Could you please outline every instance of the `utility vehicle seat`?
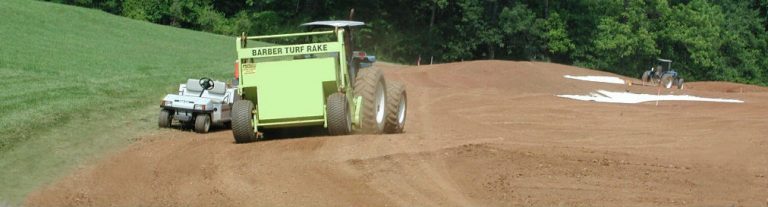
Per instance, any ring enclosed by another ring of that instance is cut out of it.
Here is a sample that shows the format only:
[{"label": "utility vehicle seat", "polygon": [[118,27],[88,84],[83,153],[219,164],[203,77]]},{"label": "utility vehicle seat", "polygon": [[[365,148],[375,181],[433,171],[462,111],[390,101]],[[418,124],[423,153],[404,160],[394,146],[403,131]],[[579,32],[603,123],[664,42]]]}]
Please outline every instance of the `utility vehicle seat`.
[{"label": "utility vehicle seat", "polygon": [[203,93],[203,97],[210,98],[214,100],[219,102],[224,100],[226,96],[226,83],[219,81],[214,81],[214,87],[210,90],[208,90],[204,95]]},{"label": "utility vehicle seat", "polygon": [[188,79],[184,93],[185,96],[192,96],[196,97],[200,95],[200,94],[203,90],[199,83],[199,80],[193,79]]}]

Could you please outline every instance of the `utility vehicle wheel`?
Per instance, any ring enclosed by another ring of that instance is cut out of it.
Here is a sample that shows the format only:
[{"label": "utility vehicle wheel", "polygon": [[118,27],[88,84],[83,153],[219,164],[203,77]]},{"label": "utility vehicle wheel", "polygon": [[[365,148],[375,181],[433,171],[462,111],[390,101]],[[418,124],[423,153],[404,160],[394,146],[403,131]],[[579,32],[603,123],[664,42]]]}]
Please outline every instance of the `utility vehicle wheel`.
[{"label": "utility vehicle wheel", "polygon": [[674,80],[674,77],[672,75],[668,74],[664,74],[661,78],[661,83],[663,87],[667,88],[671,88],[673,84]]},{"label": "utility vehicle wheel", "polygon": [[641,79],[643,83],[643,85],[644,85],[650,81],[649,79],[650,77],[651,71],[645,71],[642,75]]},{"label": "utility vehicle wheel", "polygon": [[195,124],[194,128],[195,132],[200,133],[206,133],[209,131],[211,123],[211,119],[209,115],[207,114],[197,114],[195,118]]},{"label": "utility vehicle wheel", "polygon": [[405,86],[399,82],[391,81],[387,83],[387,106],[388,114],[386,119],[386,123],[384,131],[386,133],[402,133],[404,128],[406,118],[407,100],[407,96]]},{"label": "utility vehicle wheel", "polygon": [[678,89],[682,90],[683,88],[684,90],[684,80],[685,79],[681,78],[679,79],[678,79],[676,84]]},{"label": "utility vehicle wheel", "polygon": [[387,113],[386,104],[386,86],[384,77],[381,71],[373,68],[360,70],[354,85],[355,94],[362,97],[360,123],[360,131],[364,133],[369,133],[378,134],[383,132],[385,123],[385,117]]},{"label": "utility vehicle wheel", "polygon": [[172,119],[172,117],[171,117],[173,113],[170,111],[166,109],[162,109],[159,113],[158,122],[160,128],[166,128],[170,127]]},{"label": "utility vehicle wheel", "polygon": [[326,110],[328,125],[328,130],[329,134],[334,136],[341,135],[348,135],[351,131],[351,122],[350,111],[348,103],[346,96],[342,94],[337,92],[330,95],[327,99]]},{"label": "utility vehicle wheel", "polygon": [[233,103],[231,122],[234,138],[237,143],[242,143],[254,141],[257,139],[253,124],[253,112],[254,106],[252,102],[248,100],[239,100]]}]

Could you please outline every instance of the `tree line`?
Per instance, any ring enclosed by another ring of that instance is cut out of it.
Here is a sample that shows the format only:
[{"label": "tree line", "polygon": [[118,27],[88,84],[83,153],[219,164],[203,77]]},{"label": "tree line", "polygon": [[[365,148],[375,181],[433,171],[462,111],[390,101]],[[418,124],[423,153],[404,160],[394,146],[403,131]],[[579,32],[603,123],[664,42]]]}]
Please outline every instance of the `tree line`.
[{"label": "tree line", "polygon": [[385,1],[363,0],[116,0],[48,0],[55,2],[100,9],[107,12],[149,22],[233,36],[246,32],[250,35],[272,34],[303,31],[297,24],[316,20],[347,19],[351,8],[355,9],[355,19],[367,22],[368,26],[358,31],[358,46],[388,61],[413,64],[419,59],[440,62],[487,59],[548,61],[598,69],[636,77],[659,57],[675,61],[672,66],[687,80],[719,80],[768,85],[768,18],[768,0],[592,0],[570,1],[528,0],[395,0]]}]

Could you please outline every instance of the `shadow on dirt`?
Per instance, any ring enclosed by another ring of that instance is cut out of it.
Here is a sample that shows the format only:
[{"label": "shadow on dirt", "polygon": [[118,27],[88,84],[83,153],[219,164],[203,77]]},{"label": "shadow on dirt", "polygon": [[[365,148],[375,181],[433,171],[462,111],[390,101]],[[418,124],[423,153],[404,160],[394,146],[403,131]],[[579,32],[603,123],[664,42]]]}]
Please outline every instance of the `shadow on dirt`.
[{"label": "shadow on dirt", "polygon": [[264,141],[278,140],[283,139],[290,139],[305,138],[320,137],[329,136],[327,129],[321,126],[309,126],[307,127],[292,127],[288,128],[268,129],[263,129],[264,137]]},{"label": "shadow on dirt", "polygon": [[[170,129],[174,129],[182,131],[190,132],[194,132],[194,125],[192,124],[187,124],[175,122],[171,124]],[[218,132],[231,130],[231,127],[229,123],[225,123],[227,124],[212,124],[209,129],[208,133]]]}]

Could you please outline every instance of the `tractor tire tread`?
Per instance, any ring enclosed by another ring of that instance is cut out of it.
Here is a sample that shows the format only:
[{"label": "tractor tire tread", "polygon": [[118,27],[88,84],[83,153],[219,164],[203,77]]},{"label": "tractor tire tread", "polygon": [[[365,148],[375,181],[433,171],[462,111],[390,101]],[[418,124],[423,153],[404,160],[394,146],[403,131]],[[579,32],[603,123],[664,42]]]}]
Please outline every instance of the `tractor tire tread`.
[{"label": "tractor tire tread", "polygon": [[[360,112],[361,113],[360,120],[360,132],[371,134],[378,134],[383,132],[383,128],[379,130],[376,120],[376,110],[374,102],[375,100],[376,87],[378,86],[378,82],[385,82],[381,85],[386,85],[383,74],[380,70],[373,68],[359,70],[354,86],[354,93],[363,97]],[[386,94],[386,87],[384,90],[384,94]]]},{"label": "tractor tire tread", "polygon": [[[389,81],[387,85],[387,99],[386,104],[388,113],[386,117],[386,122],[384,132],[389,134],[394,133],[403,133],[404,124],[402,125],[399,124],[400,116],[399,118],[400,104],[401,100],[405,97],[407,102],[407,98],[404,84],[400,82],[394,81]],[[402,115],[405,116],[405,114]]]},{"label": "tractor tire tread", "polygon": [[[665,88],[671,88],[672,85],[674,85],[674,79],[673,75],[667,74],[663,74],[660,81],[661,86]],[[668,84],[671,87],[667,87]]]}]

